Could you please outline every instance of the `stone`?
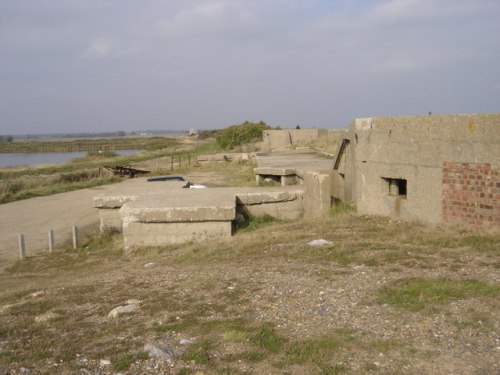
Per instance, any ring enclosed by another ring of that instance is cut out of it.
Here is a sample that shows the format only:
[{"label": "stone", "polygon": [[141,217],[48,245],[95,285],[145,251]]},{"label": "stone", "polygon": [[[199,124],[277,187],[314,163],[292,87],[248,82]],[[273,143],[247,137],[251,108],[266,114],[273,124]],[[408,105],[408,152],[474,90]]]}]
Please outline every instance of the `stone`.
[{"label": "stone", "polygon": [[149,268],[153,267],[155,263],[152,262],[144,264],[144,268]]},{"label": "stone", "polygon": [[126,305],[119,306],[115,308],[108,313],[108,318],[116,318],[123,315],[130,314],[131,314],[139,310],[139,305],[140,301],[131,299],[132,300],[128,300]]},{"label": "stone", "polygon": [[175,358],[176,354],[173,350],[158,344],[151,344],[149,343],[144,345],[144,351],[148,353],[151,357],[156,358],[157,358],[169,361]]},{"label": "stone", "polygon": [[107,359],[102,359],[99,361],[99,365],[102,367],[110,366],[111,365],[111,361]]},{"label": "stone", "polygon": [[37,291],[32,293],[31,292],[30,297],[35,298],[40,297],[45,295],[47,293],[44,291]]},{"label": "stone", "polygon": [[180,340],[180,345],[189,345],[193,343],[193,341],[189,339],[183,339],[185,338],[181,339]]},{"label": "stone", "polygon": [[40,323],[51,321],[58,319],[62,317],[62,315],[52,312],[48,312],[39,316],[35,317],[35,322]]},{"label": "stone", "polygon": [[331,241],[326,240],[322,239],[316,239],[318,240],[313,240],[307,243],[308,246],[316,247],[321,246],[329,246],[333,244],[333,242]]}]

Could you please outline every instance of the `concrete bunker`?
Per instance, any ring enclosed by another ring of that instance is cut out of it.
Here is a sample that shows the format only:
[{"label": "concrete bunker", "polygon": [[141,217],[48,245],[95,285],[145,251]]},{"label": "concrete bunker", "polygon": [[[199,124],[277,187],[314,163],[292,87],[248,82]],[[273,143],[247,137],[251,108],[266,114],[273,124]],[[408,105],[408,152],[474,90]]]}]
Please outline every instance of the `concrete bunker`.
[{"label": "concrete bunker", "polygon": [[500,227],[500,184],[498,176],[500,167],[500,114],[473,114],[469,115],[446,115],[412,116],[354,119],[346,135],[340,144],[335,157],[332,190],[332,197],[354,203],[359,214],[388,216],[404,220],[415,220],[430,223],[449,223],[475,227]]}]

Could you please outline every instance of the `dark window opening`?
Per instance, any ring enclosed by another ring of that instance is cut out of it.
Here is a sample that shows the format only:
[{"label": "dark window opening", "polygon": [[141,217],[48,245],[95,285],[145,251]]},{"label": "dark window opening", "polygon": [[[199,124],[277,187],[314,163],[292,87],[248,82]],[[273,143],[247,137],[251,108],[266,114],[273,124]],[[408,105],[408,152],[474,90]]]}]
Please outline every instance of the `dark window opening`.
[{"label": "dark window opening", "polygon": [[405,196],[406,198],[407,192],[407,180],[405,179],[387,178],[383,178],[386,182],[388,186],[388,194],[391,196]]}]

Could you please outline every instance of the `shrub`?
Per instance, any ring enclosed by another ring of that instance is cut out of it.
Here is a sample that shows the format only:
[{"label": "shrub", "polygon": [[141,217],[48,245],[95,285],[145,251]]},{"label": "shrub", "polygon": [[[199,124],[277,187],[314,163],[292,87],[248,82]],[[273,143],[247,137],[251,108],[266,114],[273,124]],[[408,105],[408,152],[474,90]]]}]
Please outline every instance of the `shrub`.
[{"label": "shrub", "polygon": [[217,133],[216,141],[222,149],[229,150],[233,149],[238,146],[255,141],[262,140],[263,131],[272,128],[262,121],[255,123],[245,121],[243,124],[233,125],[225,129],[219,130]]}]

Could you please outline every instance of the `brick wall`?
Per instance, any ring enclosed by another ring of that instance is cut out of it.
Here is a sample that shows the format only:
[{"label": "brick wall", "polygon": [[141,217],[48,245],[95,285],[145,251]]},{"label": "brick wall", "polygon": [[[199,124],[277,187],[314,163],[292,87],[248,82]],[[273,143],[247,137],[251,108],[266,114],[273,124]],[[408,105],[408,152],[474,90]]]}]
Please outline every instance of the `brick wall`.
[{"label": "brick wall", "polygon": [[443,162],[443,197],[442,204],[444,221],[450,223],[460,224],[472,227],[489,226],[500,226],[500,188],[499,169],[487,164],[453,163]]}]

